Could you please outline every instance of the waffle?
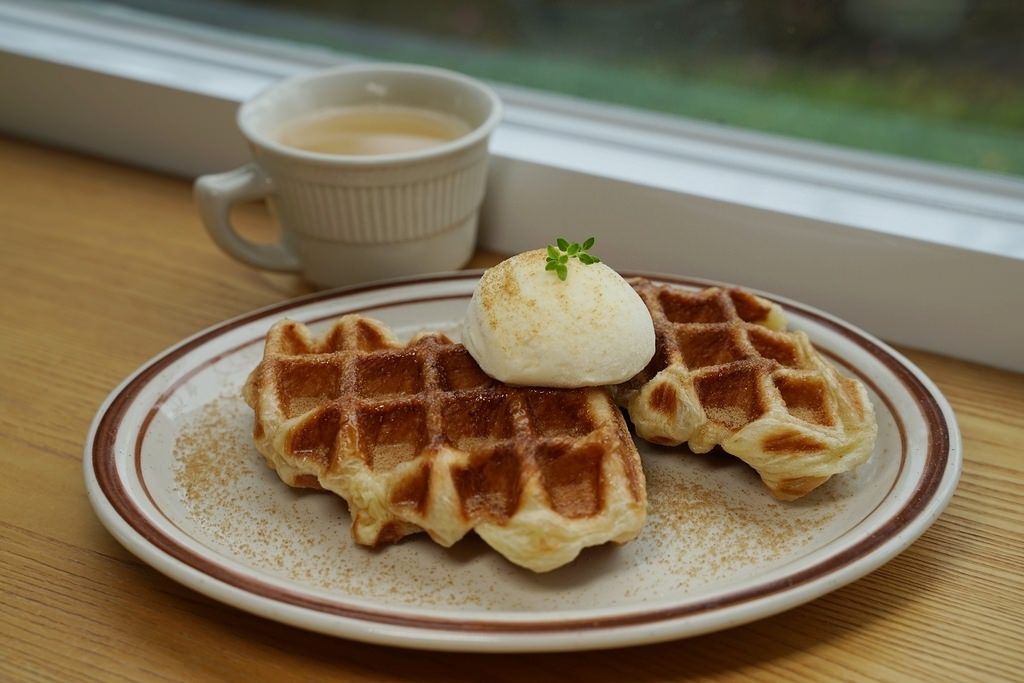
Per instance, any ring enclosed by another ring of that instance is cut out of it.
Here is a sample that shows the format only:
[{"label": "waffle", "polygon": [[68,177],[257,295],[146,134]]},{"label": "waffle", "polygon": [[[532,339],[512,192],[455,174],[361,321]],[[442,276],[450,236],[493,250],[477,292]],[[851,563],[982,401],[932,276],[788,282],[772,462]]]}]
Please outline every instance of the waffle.
[{"label": "waffle", "polygon": [[644,371],[627,382],[612,388],[613,397],[626,408],[639,436],[654,443],[675,446],[687,441],[691,451],[702,454],[717,446],[751,464],[774,496],[785,501],[802,497],[836,474],[856,468],[872,455],[877,429],[873,408],[861,382],[842,376],[812,346],[805,332],[785,330],[786,322],[780,306],[740,289],[711,288],[696,292],[635,278],[630,281],[650,310],[657,337],[655,356]]},{"label": "waffle", "polygon": [[582,548],[611,541],[624,542],[637,536],[646,518],[646,488],[638,454],[623,417],[606,389],[548,390],[505,385],[486,376],[464,348],[438,333],[421,333],[403,347],[382,323],[353,314],[337,320],[322,338],[314,338],[307,326],[286,319],[268,332],[263,359],[248,378],[242,394],[255,413],[253,434],[256,447],[284,482],[292,486],[328,489],[344,498],[350,507],[353,538],[362,545],[377,546],[422,530],[441,546],[450,546],[472,530],[511,562],[541,573],[573,560]]}]

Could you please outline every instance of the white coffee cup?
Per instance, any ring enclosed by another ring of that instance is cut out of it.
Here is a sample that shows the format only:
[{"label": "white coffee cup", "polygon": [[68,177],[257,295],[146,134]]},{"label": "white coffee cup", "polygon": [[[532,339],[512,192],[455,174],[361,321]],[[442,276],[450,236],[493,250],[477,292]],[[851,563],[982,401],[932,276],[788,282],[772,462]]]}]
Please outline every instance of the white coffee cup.
[{"label": "white coffee cup", "polygon": [[[484,84],[456,72],[416,65],[388,64],[356,64],[291,78],[271,86],[241,106],[236,120],[252,151],[253,161],[233,171],[199,177],[194,186],[200,213],[210,235],[228,254],[250,265],[274,271],[299,272],[313,285],[324,287],[459,268],[471,257],[475,246],[479,209],[485,190],[489,137],[500,120],[502,107],[498,96]],[[278,137],[283,125],[319,110],[364,105],[409,107],[455,117],[467,125],[469,133],[428,148],[391,154],[364,155],[315,152],[283,144]],[[281,229],[278,241],[267,245],[243,238],[231,224],[230,211],[234,203],[264,198]]]}]

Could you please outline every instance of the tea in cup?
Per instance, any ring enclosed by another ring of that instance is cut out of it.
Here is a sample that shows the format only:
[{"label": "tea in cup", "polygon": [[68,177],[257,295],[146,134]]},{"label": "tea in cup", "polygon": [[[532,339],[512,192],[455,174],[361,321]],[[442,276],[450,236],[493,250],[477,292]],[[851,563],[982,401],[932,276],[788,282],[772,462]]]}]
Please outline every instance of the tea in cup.
[{"label": "tea in cup", "polygon": [[277,139],[284,145],[322,154],[367,156],[406,153],[437,146],[464,136],[470,132],[470,126],[457,117],[434,111],[397,105],[368,104],[337,107],[321,110],[286,123],[277,134]]}]

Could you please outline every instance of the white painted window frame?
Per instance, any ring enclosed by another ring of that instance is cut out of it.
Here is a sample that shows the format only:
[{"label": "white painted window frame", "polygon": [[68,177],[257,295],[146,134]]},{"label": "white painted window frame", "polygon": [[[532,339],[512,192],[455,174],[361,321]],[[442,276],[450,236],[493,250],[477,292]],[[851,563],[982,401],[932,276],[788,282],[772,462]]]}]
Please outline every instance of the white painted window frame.
[{"label": "white painted window frame", "polygon": [[[506,104],[507,116],[492,140],[493,163],[479,241],[486,247],[511,253],[543,245],[557,234],[577,238],[595,235],[603,258],[619,269],[683,274],[746,285],[821,307],[889,341],[1024,372],[1024,317],[1018,313],[1024,288],[1024,180],[843,149],[495,84]],[[248,37],[115,8],[0,0],[0,131],[186,177],[243,164],[248,152],[233,123],[237,104],[280,77],[356,59],[325,50]]]}]

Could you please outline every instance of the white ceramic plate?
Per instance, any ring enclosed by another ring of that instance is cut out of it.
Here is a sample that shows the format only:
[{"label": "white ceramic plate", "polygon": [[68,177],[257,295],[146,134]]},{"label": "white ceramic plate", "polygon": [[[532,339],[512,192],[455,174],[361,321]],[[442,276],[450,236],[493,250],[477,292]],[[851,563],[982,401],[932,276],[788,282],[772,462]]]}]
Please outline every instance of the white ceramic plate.
[{"label": "white ceramic plate", "polygon": [[[245,378],[260,359],[266,330],[284,316],[324,329],[336,316],[355,311],[385,321],[404,338],[424,328],[454,335],[480,273],[454,273],[315,294],[233,319],[185,340],[146,364],[110,395],[95,417],[85,448],[84,471],[90,500],[103,523],[131,552],[170,577],[210,597],[272,619],[329,634],[371,642],[440,650],[541,651],[614,647],[691,636],[748,622],[801,604],[867,574],[903,550],[934,521],[953,494],[961,466],[959,434],[951,408],[926,376],[898,353],[854,327],[811,308],[767,295],[785,306],[792,327],[806,330],[818,348],[868,385],[880,425],[874,457],[856,472],[838,476],[800,502],[774,502],[748,467],[724,454],[700,456],[638,442],[648,481],[649,519],[640,537],[629,544],[588,549],[571,565],[540,576],[510,565],[473,536],[443,550],[421,534],[384,549],[368,550],[352,543],[345,503],[331,494],[288,489],[264,464],[250,443],[251,413],[238,395]],[[713,283],[650,275],[688,288]]]}]

